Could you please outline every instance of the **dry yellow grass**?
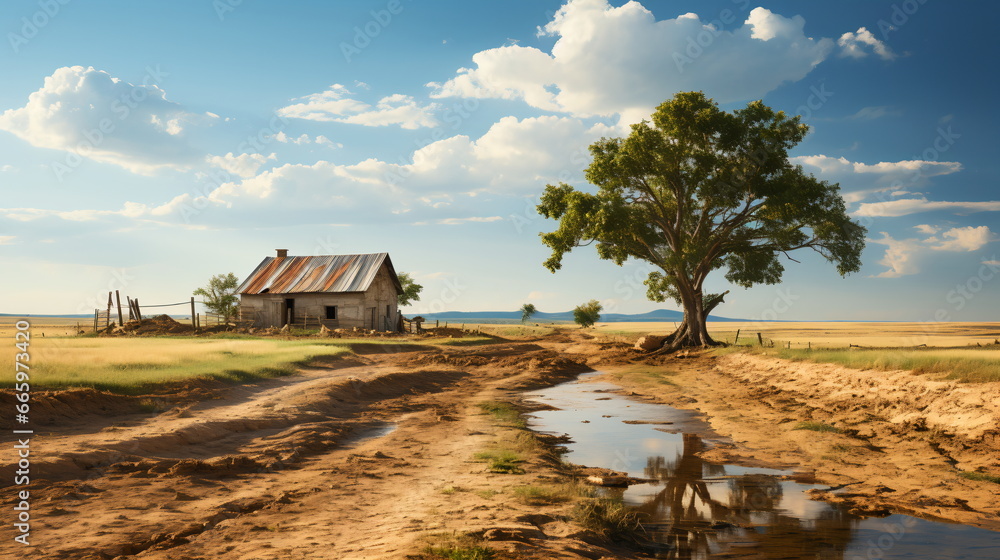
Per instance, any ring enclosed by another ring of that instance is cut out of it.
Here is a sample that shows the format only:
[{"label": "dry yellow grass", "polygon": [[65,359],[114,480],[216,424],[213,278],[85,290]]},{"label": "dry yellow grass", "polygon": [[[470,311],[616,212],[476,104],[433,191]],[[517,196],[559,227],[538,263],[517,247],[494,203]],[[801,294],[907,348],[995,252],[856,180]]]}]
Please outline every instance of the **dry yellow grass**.
[{"label": "dry yellow grass", "polygon": [[0,317],[0,338],[13,338],[15,330],[15,324],[21,320],[27,320],[31,325],[32,336],[42,337],[63,336],[75,336],[77,331],[77,324],[87,332],[93,332],[93,319],[53,317]]},{"label": "dry yellow grass", "polygon": [[238,381],[291,373],[295,365],[321,355],[333,355],[349,351],[347,344],[312,340],[281,340],[163,337],[98,338],[94,337],[65,338],[46,337],[32,339],[30,347],[30,371],[32,386],[53,388],[76,386],[85,386],[126,392],[146,386],[192,378],[217,378]]},{"label": "dry yellow grass", "polygon": [[[709,333],[718,340],[732,343],[737,330],[740,329],[740,344],[756,343],[758,331],[767,342],[775,341],[776,345],[786,345],[790,341],[793,348],[804,348],[811,344],[812,348],[844,348],[854,345],[866,347],[912,347],[924,345],[931,347],[959,347],[991,344],[1000,337],[1000,322],[958,322],[948,323],[926,322],[887,322],[877,323],[855,322],[792,322],[770,323],[736,322],[714,322],[709,324]],[[641,323],[598,323],[596,331],[604,334],[631,336],[648,333],[667,334],[673,330],[674,323],[645,322]]]}]

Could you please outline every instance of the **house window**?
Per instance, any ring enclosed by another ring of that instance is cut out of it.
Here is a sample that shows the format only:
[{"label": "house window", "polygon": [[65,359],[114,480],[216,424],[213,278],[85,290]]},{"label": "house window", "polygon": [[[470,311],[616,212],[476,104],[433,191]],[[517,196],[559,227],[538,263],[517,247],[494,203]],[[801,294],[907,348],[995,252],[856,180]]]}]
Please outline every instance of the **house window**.
[{"label": "house window", "polygon": [[325,308],[326,320],[337,320],[337,306],[326,306]]}]

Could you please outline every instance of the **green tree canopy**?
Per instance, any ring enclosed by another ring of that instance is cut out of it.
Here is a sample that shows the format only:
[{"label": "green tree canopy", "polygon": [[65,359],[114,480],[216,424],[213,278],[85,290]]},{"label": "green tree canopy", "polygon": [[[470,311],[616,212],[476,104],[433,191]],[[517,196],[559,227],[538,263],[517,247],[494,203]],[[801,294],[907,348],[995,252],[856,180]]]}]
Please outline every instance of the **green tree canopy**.
[{"label": "green tree canopy", "polygon": [[649,121],[633,125],[627,138],[602,139],[589,147],[593,159],[586,171],[586,180],[599,188],[595,194],[579,191],[566,184],[547,185],[538,208],[539,214],[559,221],[557,230],[542,235],[542,242],[553,250],[544,265],[553,272],[560,268],[563,256],[575,247],[595,243],[599,257],[620,264],[631,258],[647,261],[658,268],[646,280],[648,298],[659,303],[670,297],[684,308],[684,322],[670,338],[671,346],[714,344],[704,327],[707,315],[726,294],[703,294],[704,282],[711,272],[722,268],[727,281],[742,287],[780,282],[784,267],[780,258],[795,250],[809,247],[834,264],[841,276],[859,270],[866,230],[849,218],[838,185],[819,180],[788,161],[788,150],[802,141],[808,130],[798,116],[790,117],[757,101],[729,114],[699,92],[685,92],[660,105]]},{"label": "green tree canopy", "polygon": [[590,301],[574,308],[573,313],[575,322],[581,325],[583,329],[594,325],[600,318],[600,312],[603,308],[601,304],[596,300],[590,300]]},{"label": "green tree canopy", "polygon": [[207,286],[194,290],[193,295],[203,296],[203,303],[207,309],[222,316],[226,323],[237,314],[239,299],[235,292],[240,282],[234,273],[214,275],[209,281]]},{"label": "green tree canopy", "polygon": [[419,295],[423,288],[423,286],[416,283],[408,273],[402,272],[397,275],[404,292],[398,295],[398,306],[405,306],[420,299]]},{"label": "green tree canopy", "polygon": [[522,317],[521,319],[522,323],[526,323],[536,312],[537,314],[537,309],[535,305],[530,303],[524,303],[520,309],[522,313]]}]

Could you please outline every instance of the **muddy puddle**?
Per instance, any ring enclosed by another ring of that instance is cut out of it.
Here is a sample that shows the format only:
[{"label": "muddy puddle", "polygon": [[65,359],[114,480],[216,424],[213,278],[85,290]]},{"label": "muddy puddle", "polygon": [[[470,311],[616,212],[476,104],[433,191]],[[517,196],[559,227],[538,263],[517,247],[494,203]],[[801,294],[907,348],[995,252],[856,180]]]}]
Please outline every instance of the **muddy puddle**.
[{"label": "muddy puddle", "polygon": [[827,486],[800,483],[787,479],[793,472],[704,462],[695,454],[707,446],[724,444],[696,414],[663,405],[644,403],[613,393],[618,387],[609,383],[591,381],[599,372],[551,388],[527,394],[528,399],[556,408],[532,413],[529,425],[537,431],[569,436],[567,462],[625,472],[634,477],[656,481],[620,489],[601,489],[611,496],[618,496],[641,513],[650,538],[669,547],[660,557],[692,559],[719,558],[800,559],[1000,559],[1000,533],[967,526],[937,522],[901,514],[878,518],[860,518],[837,506],[809,499],[806,491]]},{"label": "muddy puddle", "polygon": [[340,442],[340,447],[344,449],[353,449],[371,440],[380,438],[390,434],[396,430],[398,426],[396,423],[388,422],[376,422],[354,430],[349,436]]}]

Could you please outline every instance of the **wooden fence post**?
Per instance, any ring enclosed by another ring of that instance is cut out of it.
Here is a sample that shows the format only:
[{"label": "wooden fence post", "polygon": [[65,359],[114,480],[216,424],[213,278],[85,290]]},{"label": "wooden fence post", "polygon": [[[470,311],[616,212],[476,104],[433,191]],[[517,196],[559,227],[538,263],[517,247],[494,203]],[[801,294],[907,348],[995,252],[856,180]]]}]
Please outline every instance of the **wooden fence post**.
[{"label": "wooden fence post", "polygon": [[197,329],[197,319],[195,309],[195,301],[193,295],[190,299],[191,317],[193,329]]},{"label": "wooden fence post", "polygon": [[118,319],[118,323],[120,327],[124,324],[119,291],[115,290],[115,295],[117,303]]},{"label": "wooden fence post", "polygon": [[98,330],[99,310],[99,309],[95,309],[94,324],[94,331],[96,334]]},{"label": "wooden fence post", "polygon": [[110,319],[111,315],[110,315],[113,303],[113,295],[111,291],[109,291],[108,302],[107,307],[106,328],[110,327]]},{"label": "wooden fence post", "polygon": [[760,332],[757,333],[757,334],[759,345],[762,346],[764,345],[763,342],[762,336]]},{"label": "wooden fence post", "polygon": [[732,344],[736,345],[738,342],[739,337],[741,328],[740,330],[738,327],[738,329],[735,336],[734,343]]}]

